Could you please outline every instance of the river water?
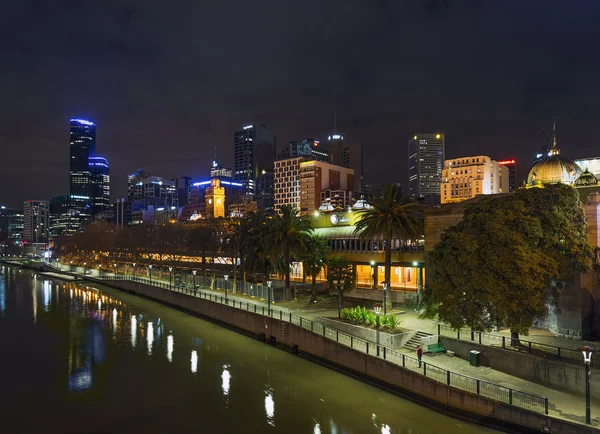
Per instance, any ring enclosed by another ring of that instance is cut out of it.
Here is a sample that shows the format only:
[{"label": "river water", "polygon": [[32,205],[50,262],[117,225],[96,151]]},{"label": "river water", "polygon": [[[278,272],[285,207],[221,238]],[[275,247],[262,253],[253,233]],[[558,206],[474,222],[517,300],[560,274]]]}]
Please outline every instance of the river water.
[{"label": "river water", "polygon": [[23,270],[0,266],[0,428],[7,433],[258,433],[334,433],[338,434],[355,433],[483,433],[495,431],[451,418],[265,344],[173,309],[108,288],[55,280]]}]

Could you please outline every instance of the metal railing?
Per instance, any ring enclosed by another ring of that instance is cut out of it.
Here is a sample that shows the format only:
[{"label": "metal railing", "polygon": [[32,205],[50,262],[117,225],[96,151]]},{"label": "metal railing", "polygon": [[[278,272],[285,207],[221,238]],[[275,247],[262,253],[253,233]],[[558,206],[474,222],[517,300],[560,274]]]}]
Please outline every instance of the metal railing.
[{"label": "metal railing", "polygon": [[144,277],[140,277],[105,274],[98,280],[129,280],[151,285],[211,301],[273,318],[296,325],[358,351],[388,361],[404,368],[420,374],[439,383],[511,405],[547,415],[548,411],[548,398],[503,386],[447,370],[397,351],[340,331],[336,329],[286,311],[247,301],[242,301],[227,297],[223,294],[216,294],[188,285],[181,285],[175,286],[165,282],[152,280]]},{"label": "metal railing", "polygon": [[582,364],[582,359],[581,352],[573,349],[555,346],[520,339],[514,343],[510,336],[496,335],[464,329],[457,330],[450,327],[438,324],[438,334],[439,336],[452,338],[463,341],[475,342],[481,345],[515,351],[523,351],[536,356],[544,357],[551,356],[563,361]]}]

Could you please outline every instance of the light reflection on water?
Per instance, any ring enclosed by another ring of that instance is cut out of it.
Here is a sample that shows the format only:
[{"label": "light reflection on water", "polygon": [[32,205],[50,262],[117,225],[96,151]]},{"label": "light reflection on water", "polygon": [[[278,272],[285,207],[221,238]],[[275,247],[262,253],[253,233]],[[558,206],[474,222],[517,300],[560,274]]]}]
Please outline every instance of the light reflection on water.
[{"label": "light reflection on water", "polygon": [[[161,402],[174,395],[173,401],[164,401],[165,409],[187,405],[191,416],[211,419],[223,411],[233,411],[232,416],[221,420],[217,431],[225,433],[250,432],[273,432],[326,434],[349,434],[353,432],[384,434],[440,432],[451,433],[483,433],[491,430],[463,424],[461,429],[453,429],[456,421],[303,360],[213,325],[170,309],[115,292],[99,291],[74,282],[62,283],[53,287],[54,281],[30,278],[25,282],[25,274],[19,277],[31,301],[34,324],[40,329],[49,326],[51,318],[65,325],[67,373],[62,383],[71,397],[95,396],[94,405],[100,413],[120,409],[112,417],[116,420],[122,418],[122,407],[113,404],[113,399],[127,407],[131,415],[147,411],[140,396],[152,396],[151,402]],[[140,433],[158,432],[144,425],[136,431],[115,431]],[[419,423],[403,420],[415,414],[424,414]],[[58,421],[62,409],[52,407],[59,404],[50,400],[52,408]],[[43,301],[44,313],[37,312],[38,293]],[[44,354],[45,358],[60,357],[61,351]],[[2,298],[4,311],[15,307]],[[406,407],[412,409],[401,417],[397,413]],[[4,328],[5,315],[0,320],[0,333]],[[134,386],[127,386],[129,377],[135,378]],[[31,324],[31,311],[27,310],[27,322]],[[190,426],[197,423],[197,419],[190,419]],[[177,336],[178,348],[173,347]],[[377,416],[368,409],[377,410]]]}]

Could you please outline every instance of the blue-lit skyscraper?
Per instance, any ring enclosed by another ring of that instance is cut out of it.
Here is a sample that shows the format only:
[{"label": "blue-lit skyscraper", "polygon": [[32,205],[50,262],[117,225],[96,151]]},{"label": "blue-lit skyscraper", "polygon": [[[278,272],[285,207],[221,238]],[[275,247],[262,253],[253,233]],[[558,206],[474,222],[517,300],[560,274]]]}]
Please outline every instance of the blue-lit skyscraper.
[{"label": "blue-lit skyscraper", "polygon": [[69,196],[72,201],[73,210],[82,215],[96,215],[110,206],[109,192],[109,169],[107,159],[96,155],[96,124],[86,119],[75,118],[70,120],[70,192]]}]

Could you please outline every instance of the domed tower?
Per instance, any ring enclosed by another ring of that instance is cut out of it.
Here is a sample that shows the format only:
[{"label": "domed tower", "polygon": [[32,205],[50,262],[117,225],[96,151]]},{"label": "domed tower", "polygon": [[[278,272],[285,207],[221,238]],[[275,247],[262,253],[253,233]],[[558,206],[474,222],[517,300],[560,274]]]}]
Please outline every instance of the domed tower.
[{"label": "domed tower", "polygon": [[555,125],[553,125],[552,142],[552,147],[550,151],[550,156],[547,160],[537,163],[531,170],[527,179],[527,187],[541,187],[545,184],[563,183],[573,186],[582,173],[581,168],[572,160],[567,159],[560,156],[560,151],[557,147],[557,142],[556,138]]},{"label": "domed tower", "polygon": [[578,177],[574,183],[575,187],[583,187],[594,186],[598,185],[598,180],[586,167],[586,169],[582,174],[582,175]]}]

